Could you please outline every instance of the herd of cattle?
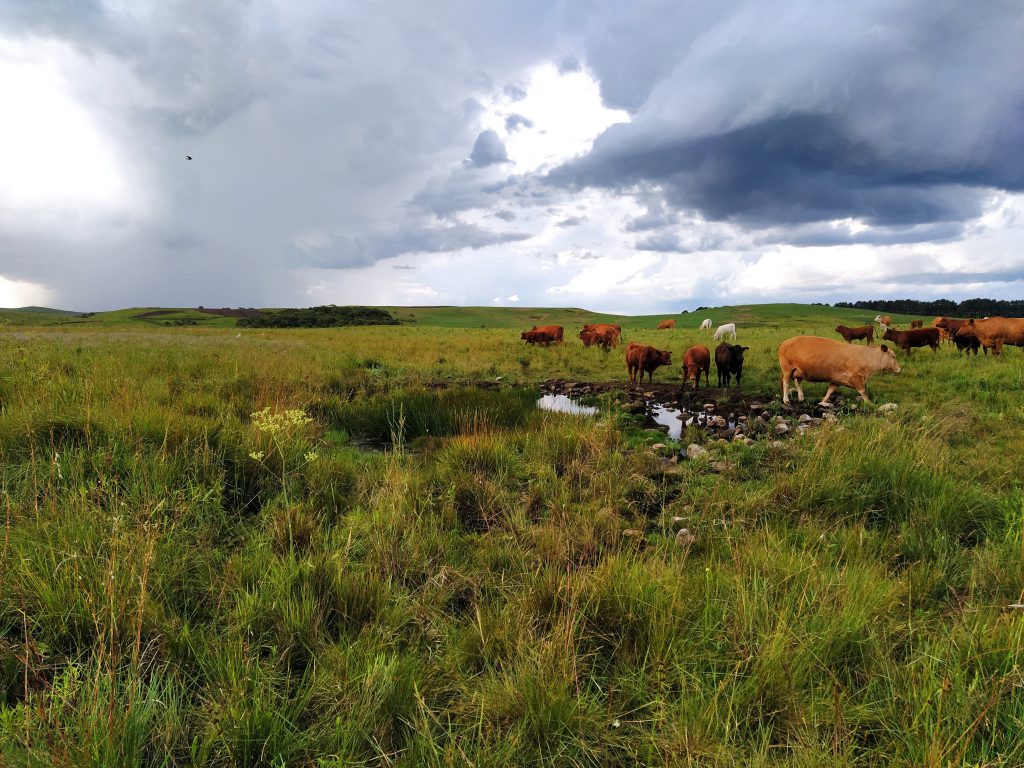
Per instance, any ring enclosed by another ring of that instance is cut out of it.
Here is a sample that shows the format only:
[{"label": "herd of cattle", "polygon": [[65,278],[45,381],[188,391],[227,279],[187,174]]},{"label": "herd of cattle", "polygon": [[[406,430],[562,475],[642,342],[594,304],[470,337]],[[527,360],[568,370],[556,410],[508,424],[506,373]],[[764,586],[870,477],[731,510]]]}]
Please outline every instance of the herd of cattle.
[{"label": "herd of cattle", "polygon": [[[790,383],[794,382],[800,402],[804,400],[802,381],[827,382],[829,386],[821,402],[825,404],[840,385],[852,388],[867,402],[866,381],[879,371],[901,372],[895,354],[885,343],[873,348],[875,328],[871,325],[850,328],[840,324],[835,330],[845,341],[811,336],[799,336],[788,339],[779,346],[778,357],[782,375],[783,402],[788,404]],[[935,352],[942,341],[952,342],[959,352],[978,355],[978,348],[999,356],[1004,345],[1024,347],[1024,319],[997,317],[961,320],[944,317],[935,318],[931,327],[924,327],[921,320],[912,321],[907,331],[893,327],[891,317],[879,315],[875,319],[882,332],[881,338],[890,342],[908,355],[913,348],[928,346]],[[644,373],[653,384],[653,371],[672,364],[671,352],[631,341],[624,350],[630,384],[643,383]],[[728,386],[734,375],[738,387],[742,374],[744,352],[748,347],[723,341],[714,350],[719,387]],[[710,386],[711,351],[705,345],[694,345],[684,352],[682,371],[685,387],[691,380],[697,390],[703,373],[706,386]],[[586,324],[577,335],[586,347],[598,346],[607,351],[619,345],[622,326],[615,324]],[[529,344],[563,343],[564,332],[562,325],[535,326],[520,336]],[[727,322],[716,329],[712,340],[736,337],[736,324]],[[675,319],[659,322],[657,330],[676,328]],[[711,319],[705,319],[700,326],[703,331],[712,329]],[[867,346],[852,345],[854,340],[866,340]]]}]

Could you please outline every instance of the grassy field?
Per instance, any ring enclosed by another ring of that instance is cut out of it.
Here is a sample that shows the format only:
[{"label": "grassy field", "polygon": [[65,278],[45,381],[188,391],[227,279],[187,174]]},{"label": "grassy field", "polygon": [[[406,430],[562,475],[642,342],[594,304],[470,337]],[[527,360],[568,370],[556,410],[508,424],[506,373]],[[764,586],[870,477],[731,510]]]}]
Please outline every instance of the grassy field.
[{"label": "grassy field", "polygon": [[[537,383],[555,377],[597,382],[626,378],[622,353],[581,348],[571,324],[563,347],[527,348],[518,335],[528,324],[598,317],[578,310],[404,309],[399,327],[290,331],[155,327],[129,316],[88,325],[9,326],[0,331],[0,454],[3,530],[0,540],[0,766],[186,766],[1016,766],[1024,764],[1024,611],[1017,608],[1024,590],[1024,354],[1012,347],[1000,358],[915,351],[898,376],[878,376],[868,384],[875,403],[898,402],[895,416],[845,402],[840,420],[779,446],[706,443],[712,458],[729,460],[723,473],[704,460],[671,464],[647,446],[661,437],[631,438],[611,397],[592,419],[536,411]],[[674,379],[685,347],[711,340],[695,327],[704,316],[737,323],[748,352],[743,389],[768,403],[779,396],[775,348],[786,337],[869,320],[873,313],[771,304],[684,315],[690,327],[656,332],[651,318],[623,318],[624,337],[671,349],[677,365],[654,379]],[[688,547],[675,543],[679,524],[696,535]]]}]

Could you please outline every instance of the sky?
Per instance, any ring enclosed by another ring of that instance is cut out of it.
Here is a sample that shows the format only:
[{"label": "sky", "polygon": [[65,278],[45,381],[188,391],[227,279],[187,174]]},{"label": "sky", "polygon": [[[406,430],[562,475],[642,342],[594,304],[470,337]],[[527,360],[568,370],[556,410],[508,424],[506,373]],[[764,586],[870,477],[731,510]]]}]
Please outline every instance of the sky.
[{"label": "sky", "polygon": [[358,0],[0,0],[0,307],[39,304],[86,311],[135,306],[307,306],[315,304],[565,306],[634,314],[677,312],[705,305],[899,298],[1021,298],[1024,286],[1024,4],[1018,2],[767,0],[688,2],[677,0],[458,0],[377,2]]}]

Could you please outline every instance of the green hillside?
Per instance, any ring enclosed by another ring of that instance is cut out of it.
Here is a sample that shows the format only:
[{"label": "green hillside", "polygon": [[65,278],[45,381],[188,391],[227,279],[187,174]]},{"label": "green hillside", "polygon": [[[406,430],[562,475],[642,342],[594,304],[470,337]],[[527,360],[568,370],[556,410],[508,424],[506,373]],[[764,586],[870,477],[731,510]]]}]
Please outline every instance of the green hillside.
[{"label": "green hillside", "polygon": [[[715,325],[732,321],[740,326],[753,324],[773,328],[799,323],[841,323],[852,325],[872,323],[876,313],[872,311],[803,304],[781,303],[726,306],[679,314],[627,315],[603,313],[577,308],[479,307],[436,306],[422,307],[382,307],[405,325],[442,328],[494,328],[527,329],[535,325],[560,324],[568,328],[590,323],[608,322],[617,323],[628,329],[654,328],[661,319],[675,319],[679,328],[698,327],[704,318],[710,318]],[[188,326],[218,328],[235,327],[237,318],[216,313],[225,310],[190,308],[135,307],[104,312],[84,313],[38,307],[0,310],[0,321],[6,320],[10,326],[85,325],[99,327],[175,327]],[[905,315],[892,315],[895,324],[906,325],[913,319],[923,319],[928,325],[932,317]]]}]

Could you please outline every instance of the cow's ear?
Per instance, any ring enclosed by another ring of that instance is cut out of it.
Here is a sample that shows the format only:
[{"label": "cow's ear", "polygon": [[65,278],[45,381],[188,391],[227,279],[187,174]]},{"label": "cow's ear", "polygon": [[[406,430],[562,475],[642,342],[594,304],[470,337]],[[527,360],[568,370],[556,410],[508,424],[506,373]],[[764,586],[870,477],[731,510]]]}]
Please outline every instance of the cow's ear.
[{"label": "cow's ear", "polygon": [[745,351],[749,351],[750,348],[746,346],[744,346],[741,348]]},{"label": "cow's ear", "polygon": [[883,352],[887,352],[889,348],[888,349],[888,345],[884,344],[881,345],[881,349]]}]

